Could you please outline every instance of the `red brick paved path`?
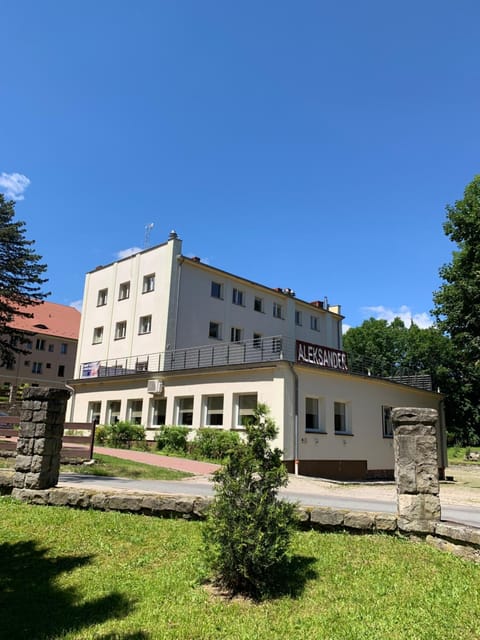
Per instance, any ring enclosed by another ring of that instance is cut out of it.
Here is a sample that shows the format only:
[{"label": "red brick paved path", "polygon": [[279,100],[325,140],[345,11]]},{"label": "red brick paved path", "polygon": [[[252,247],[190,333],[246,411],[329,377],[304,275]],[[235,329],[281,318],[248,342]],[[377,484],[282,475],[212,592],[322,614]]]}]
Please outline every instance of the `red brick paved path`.
[{"label": "red brick paved path", "polygon": [[219,465],[210,463],[186,459],[160,455],[146,452],[123,449],[110,448],[95,446],[94,452],[101,454],[113,456],[119,458],[156,466],[192,473],[196,475],[207,475],[212,473],[219,468]]}]

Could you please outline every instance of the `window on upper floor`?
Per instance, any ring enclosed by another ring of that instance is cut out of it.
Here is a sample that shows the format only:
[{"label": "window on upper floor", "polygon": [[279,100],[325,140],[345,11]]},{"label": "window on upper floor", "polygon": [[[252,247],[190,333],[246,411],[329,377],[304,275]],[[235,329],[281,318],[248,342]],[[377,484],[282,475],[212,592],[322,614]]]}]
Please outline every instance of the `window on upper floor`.
[{"label": "window on upper floor", "polygon": [[255,297],[254,302],[254,310],[258,312],[263,312],[263,299],[259,297]]},{"label": "window on upper floor", "polygon": [[144,276],[143,278],[143,282],[142,293],[145,293],[154,291],[155,285],[155,274],[153,273],[154,274],[149,274]]},{"label": "window on upper floor", "polygon": [[242,329],[236,327],[232,327],[231,330],[231,342],[238,342],[242,341],[243,333]]},{"label": "window on upper floor", "polygon": [[312,316],[314,315],[310,316],[310,326],[311,330],[318,331],[319,331],[319,318],[316,316]]},{"label": "window on upper floor", "polygon": [[64,377],[65,375],[65,365],[60,365],[59,364],[57,373],[58,377]]},{"label": "window on upper floor", "polygon": [[281,319],[283,318],[283,314],[282,305],[278,303],[274,302],[273,305],[273,317]]},{"label": "window on upper floor", "polygon": [[236,288],[233,288],[232,295],[232,303],[240,306],[244,306],[244,293],[243,291]]},{"label": "window on upper floor", "polygon": [[48,352],[52,353],[53,351],[54,353],[54,346],[53,344],[49,344],[48,347]]},{"label": "window on upper floor", "polygon": [[115,330],[115,340],[124,339],[126,336],[127,322],[125,321],[121,321],[116,323]]},{"label": "window on upper floor", "polygon": [[139,322],[139,334],[146,334],[151,332],[152,318],[151,314],[146,316],[144,316],[140,317]]},{"label": "window on upper floor", "polygon": [[211,283],[211,297],[219,299],[223,299],[223,285],[220,283],[213,281]]},{"label": "window on upper floor", "polygon": [[108,290],[109,289],[105,288],[98,291],[97,302],[97,306],[103,306],[107,304],[108,296]]},{"label": "window on upper floor", "polygon": [[42,363],[40,362],[33,362],[32,367],[32,373],[37,374],[42,374]]},{"label": "window on upper floor", "polygon": [[97,344],[102,343],[103,339],[103,333],[104,329],[102,325],[101,327],[98,327],[94,328],[93,335],[93,344]]},{"label": "window on upper floor", "polygon": [[221,333],[221,324],[216,322],[210,322],[209,325],[209,337],[212,338],[216,339],[220,339],[222,338]]},{"label": "window on upper floor", "polygon": [[301,311],[296,310],[295,313],[295,323],[297,326],[301,326],[302,324],[302,315]]},{"label": "window on upper floor", "polygon": [[119,286],[119,294],[118,299],[121,300],[128,299],[130,295],[130,281],[122,283]]},{"label": "window on upper floor", "polygon": [[66,343],[61,343],[60,348],[60,353],[63,354],[67,354],[68,350],[68,344]]},{"label": "window on upper floor", "polygon": [[45,340],[40,338],[37,338],[36,343],[36,350],[45,350]]}]

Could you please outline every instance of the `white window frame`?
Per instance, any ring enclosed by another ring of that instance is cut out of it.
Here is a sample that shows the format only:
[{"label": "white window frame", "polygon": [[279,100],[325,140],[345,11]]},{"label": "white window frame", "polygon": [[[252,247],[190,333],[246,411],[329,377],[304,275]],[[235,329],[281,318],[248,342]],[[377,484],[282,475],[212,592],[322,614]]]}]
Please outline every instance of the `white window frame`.
[{"label": "white window frame", "polygon": [[[348,402],[337,400],[339,401],[334,401],[334,431],[336,435],[352,435],[351,426],[351,410],[350,403]],[[342,424],[342,428],[339,429],[337,416],[340,417]],[[342,411],[339,410],[343,407]]]},{"label": "white window frame", "polygon": [[103,288],[98,291],[97,298],[97,307],[104,306],[106,306],[108,301],[108,288]]},{"label": "white window frame", "polygon": [[87,422],[94,422],[99,423],[101,419],[101,415],[102,403],[101,401],[89,401],[87,409]]},{"label": "white window frame", "polygon": [[295,310],[295,322],[296,326],[302,326],[302,312],[298,310]]},{"label": "white window frame", "polygon": [[216,281],[211,281],[211,297],[217,299],[223,300],[223,284]]},{"label": "white window frame", "polygon": [[[203,400],[204,410],[204,422],[205,426],[217,428],[219,427],[223,427],[224,421],[224,395],[212,395],[210,396],[205,396]],[[220,406],[214,406],[216,405],[222,405]]]},{"label": "white window frame", "polygon": [[310,326],[311,330],[315,331],[319,331],[320,330],[319,325],[319,319],[317,316],[311,315],[310,318]]},{"label": "white window frame", "polygon": [[[108,400],[107,403],[107,407],[106,420],[107,424],[113,424],[120,421],[121,409],[121,400]],[[117,405],[118,402],[118,410],[111,405]]]},{"label": "white window frame", "polygon": [[104,328],[103,326],[99,326],[94,328],[93,333],[92,344],[100,344],[103,342]]},{"label": "white window frame", "polygon": [[232,293],[232,303],[239,306],[244,306],[244,292],[241,290],[237,288],[233,288]]},{"label": "white window frame", "polygon": [[140,425],[142,424],[143,406],[143,399],[139,398],[135,398],[127,400],[127,420],[133,424]]},{"label": "white window frame", "polygon": [[155,290],[155,273],[151,273],[144,276],[143,279],[142,292],[143,294],[151,292]]},{"label": "white window frame", "polygon": [[230,342],[235,343],[237,343],[242,342],[243,338],[243,329],[236,327],[231,327],[231,329]]},{"label": "white window frame", "polygon": [[119,301],[127,299],[130,297],[130,281],[127,281],[119,284],[119,294],[118,299]]},{"label": "white window frame", "polygon": [[392,407],[387,405],[382,405],[382,432],[383,438],[393,438],[393,424],[391,412],[392,412]]},{"label": "white window frame", "polygon": [[[321,398],[309,396],[305,396],[305,432],[314,432],[319,433],[323,431],[322,426],[322,403]],[[307,410],[310,408],[315,410],[312,412]],[[309,419],[309,415],[313,417],[312,421]],[[313,421],[313,425],[308,423]],[[309,404],[314,406],[308,406]]]},{"label": "white window frame", "polygon": [[[194,396],[183,396],[175,398],[175,407],[176,419],[175,423],[178,425],[193,426],[194,404]],[[186,421],[184,418],[187,413],[190,417]],[[192,406],[183,406],[186,405],[191,405]]]},{"label": "white window frame", "polygon": [[[258,404],[258,394],[255,392],[249,393],[236,394],[234,397],[234,423],[237,429],[245,429],[245,421],[249,416],[253,416],[253,410]],[[248,402],[245,400],[249,398]]]},{"label": "white window frame", "polygon": [[223,339],[222,338],[222,324],[214,321],[210,321],[209,326],[209,338],[219,340]]},{"label": "white window frame", "polygon": [[263,305],[263,298],[259,297],[256,296],[254,299],[254,310],[257,312],[262,313],[264,312]]},{"label": "white window frame", "polygon": [[120,321],[116,323],[115,330],[115,340],[126,339],[127,321]]},{"label": "white window frame", "polygon": [[279,319],[283,319],[283,308],[281,304],[274,301],[273,306],[273,317]]},{"label": "white window frame", "polygon": [[253,340],[252,344],[254,348],[259,349],[262,347],[262,341],[263,337],[262,334],[258,333],[254,333],[253,336]]},{"label": "white window frame", "polygon": [[139,324],[138,333],[139,335],[143,335],[151,333],[152,327],[152,317],[150,314],[145,316],[141,316],[139,319]]}]

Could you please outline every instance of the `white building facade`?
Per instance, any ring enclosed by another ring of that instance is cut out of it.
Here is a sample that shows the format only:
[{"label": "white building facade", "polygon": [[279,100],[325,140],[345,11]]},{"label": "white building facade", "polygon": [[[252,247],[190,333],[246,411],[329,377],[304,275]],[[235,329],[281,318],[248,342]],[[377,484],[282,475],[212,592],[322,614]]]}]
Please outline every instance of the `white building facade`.
[{"label": "white building facade", "polygon": [[[329,306],[326,301],[307,302],[297,299],[291,289],[271,289],[181,255],[182,242],[173,231],[167,242],[91,272],[87,274],[74,380],[70,381],[75,390],[70,409],[72,421],[96,420],[102,425],[125,419],[145,426],[149,438],[163,423],[243,431],[243,424],[258,402],[267,404],[279,429],[276,445],[283,449],[286,466],[303,474],[341,478],[389,477],[393,471],[393,449],[390,409],[395,406],[435,407],[442,416],[440,395],[414,385],[417,381],[408,378],[409,385],[351,372],[346,354],[342,350],[342,318],[339,306]],[[446,458],[442,424],[439,435],[440,466],[444,468]]]}]

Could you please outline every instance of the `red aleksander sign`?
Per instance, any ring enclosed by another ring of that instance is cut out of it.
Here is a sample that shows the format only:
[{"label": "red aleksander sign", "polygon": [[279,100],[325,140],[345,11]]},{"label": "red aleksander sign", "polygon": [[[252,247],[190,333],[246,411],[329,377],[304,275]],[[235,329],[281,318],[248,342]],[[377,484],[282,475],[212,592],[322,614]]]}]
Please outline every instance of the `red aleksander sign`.
[{"label": "red aleksander sign", "polygon": [[313,344],[297,340],[296,343],[296,359],[298,363],[304,363],[314,365],[318,367],[328,368],[337,370],[348,371],[347,354],[340,350],[332,349],[328,347]]}]

